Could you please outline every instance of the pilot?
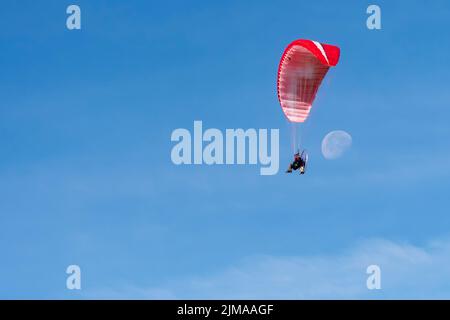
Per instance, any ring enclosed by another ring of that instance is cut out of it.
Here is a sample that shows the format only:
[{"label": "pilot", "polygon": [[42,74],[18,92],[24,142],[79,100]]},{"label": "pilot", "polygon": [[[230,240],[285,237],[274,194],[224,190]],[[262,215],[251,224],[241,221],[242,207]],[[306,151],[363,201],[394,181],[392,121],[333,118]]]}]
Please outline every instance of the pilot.
[{"label": "pilot", "polygon": [[306,165],[305,161],[301,156],[299,152],[298,152],[294,154],[294,160],[289,166],[288,170],[285,172],[290,173],[293,171],[291,170],[298,170],[299,168],[300,174],[305,174],[305,165]]}]

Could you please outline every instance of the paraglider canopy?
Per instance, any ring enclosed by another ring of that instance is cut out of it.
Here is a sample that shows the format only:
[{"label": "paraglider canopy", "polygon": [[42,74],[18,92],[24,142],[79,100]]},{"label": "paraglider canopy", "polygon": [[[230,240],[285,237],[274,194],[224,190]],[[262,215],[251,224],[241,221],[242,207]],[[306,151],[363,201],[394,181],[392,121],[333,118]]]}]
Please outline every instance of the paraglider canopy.
[{"label": "paraglider canopy", "polygon": [[290,122],[304,122],[308,116],[317,92],[322,81],[331,66],[335,66],[339,62],[340,49],[336,46],[325,44],[310,40],[306,40],[300,39],[293,42],[286,48],[281,58],[278,70],[277,87],[279,101],[283,111]]}]

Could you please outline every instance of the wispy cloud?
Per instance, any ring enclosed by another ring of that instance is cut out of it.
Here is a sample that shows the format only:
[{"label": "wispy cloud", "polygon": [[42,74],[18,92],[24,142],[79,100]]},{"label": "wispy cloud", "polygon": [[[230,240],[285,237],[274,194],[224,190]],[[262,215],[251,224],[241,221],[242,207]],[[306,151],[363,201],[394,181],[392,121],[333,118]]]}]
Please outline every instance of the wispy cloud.
[{"label": "wispy cloud", "polygon": [[[178,298],[183,299],[221,299],[338,299],[429,298],[450,298],[450,271],[446,270],[450,262],[450,240],[432,241],[424,246],[420,246],[384,240],[370,240],[337,255],[301,256],[258,256],[250,257],[215,274],[179,279],[155,288],[147,288],[131,287],[86,291],[86,298],[127,298],[150,299]],[[380,265],[382,290],[368,290],[366,286],[367,275],[366,268],[373,264]]]}]

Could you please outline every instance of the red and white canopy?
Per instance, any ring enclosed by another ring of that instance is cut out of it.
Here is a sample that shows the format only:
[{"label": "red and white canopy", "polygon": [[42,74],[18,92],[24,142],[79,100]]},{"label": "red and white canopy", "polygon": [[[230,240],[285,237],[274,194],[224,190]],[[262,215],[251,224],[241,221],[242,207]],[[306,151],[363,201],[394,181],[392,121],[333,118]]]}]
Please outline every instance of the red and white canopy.
[{"label": "red and white canopy", "polygon": [[335,66],[338,62],[340,54],[340,49],[336,46],[325,44],[310,40],[299,39],[288,45],[281,58],[278,70],[277,88],[278,96],[282,109],[289,121],[296,122],[304,122],[308,116],[320,84],[331,66]]}]

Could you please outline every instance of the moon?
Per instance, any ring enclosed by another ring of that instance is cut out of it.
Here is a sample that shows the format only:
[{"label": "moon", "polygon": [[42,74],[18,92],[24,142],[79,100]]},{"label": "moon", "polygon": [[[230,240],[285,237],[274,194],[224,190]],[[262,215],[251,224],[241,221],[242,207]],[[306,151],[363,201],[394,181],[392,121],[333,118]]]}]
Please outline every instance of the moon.
[{"label": "moon", "polygon": [[342,130],[337,130],[329,132],[322,140],[321,148],[323,156],[327,159],[332,160],[336,159],[340,157],[351,147],[352,143],[352,138],[350,134]]}]

